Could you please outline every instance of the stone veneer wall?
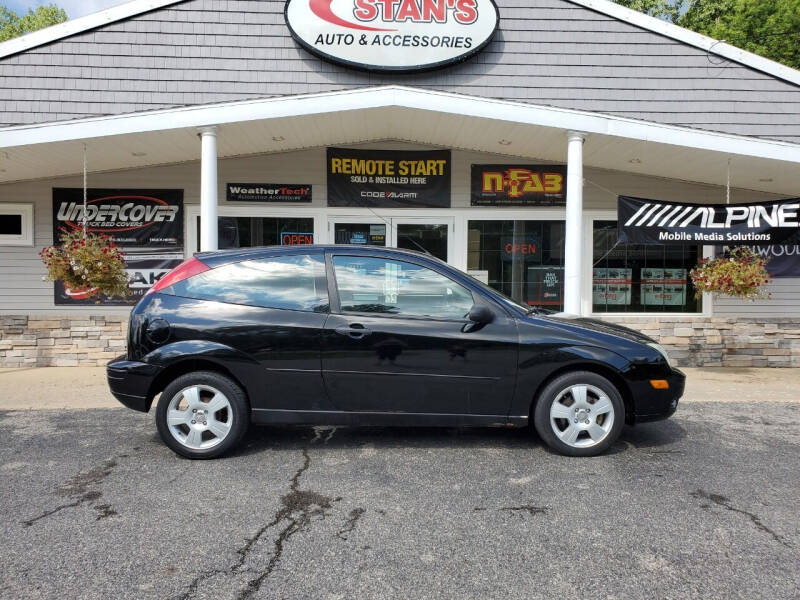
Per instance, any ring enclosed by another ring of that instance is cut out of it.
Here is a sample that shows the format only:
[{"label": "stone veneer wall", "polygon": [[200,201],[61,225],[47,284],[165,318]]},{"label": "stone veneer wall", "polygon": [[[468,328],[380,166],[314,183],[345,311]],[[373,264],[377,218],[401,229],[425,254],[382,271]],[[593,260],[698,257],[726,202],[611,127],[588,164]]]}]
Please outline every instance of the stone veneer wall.
[{"label": "stone veneer wall", "polygon": [[648,316],[644,317],[602,317],[606,320],[627,326],[653,338],[662,344],[679,366],[768,367],[800,367],[800,323],[797,319],[769,317],[761,318]]},{"label": "stone veneer wall", "polygon": [[[638,330],[661,342],[680,366],[779,367],[800,367],[800,322],[790,318],[739,318],[650,316],[646,317],[615,317],[602,318]],[[0,316],[0,367],[65,366],[101,366],[125,351],[127,324],[125,316],[101,316],[81,315],[57,317]]]},{"label": "stone veneer wall", "polygon": [[57,317],[0,316],[0,367],[69,366],[102,366],[126,350],[127,316],[103,316],[77,315]]}]

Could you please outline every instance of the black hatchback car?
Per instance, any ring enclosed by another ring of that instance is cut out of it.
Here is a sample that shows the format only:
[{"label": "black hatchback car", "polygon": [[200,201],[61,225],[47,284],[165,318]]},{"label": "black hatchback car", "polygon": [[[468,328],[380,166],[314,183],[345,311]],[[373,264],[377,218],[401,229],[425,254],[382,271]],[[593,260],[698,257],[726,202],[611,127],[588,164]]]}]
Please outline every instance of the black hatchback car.
[{"label": "black hatchback car", "polygon": [[684,388],[685,375],[670,366],[666,352],[649,338],[625,327],[563,314],[548,314],[519,304],[435,258],[417,252],[352,246],[293,246],[235,250],[198,254],[163,277],[131,312],[127,355],[110,362],[106,370],[112,394],[124,405],[146,413],[157,395],[156,423],[163,441],[178,454],[192,458],[213,458],[239,443],[250,423],[433,426],[525,426],[532,422],[541,438],[557,452],[575,456],[597,455],[610,447],[624,425],[672,416]]}]

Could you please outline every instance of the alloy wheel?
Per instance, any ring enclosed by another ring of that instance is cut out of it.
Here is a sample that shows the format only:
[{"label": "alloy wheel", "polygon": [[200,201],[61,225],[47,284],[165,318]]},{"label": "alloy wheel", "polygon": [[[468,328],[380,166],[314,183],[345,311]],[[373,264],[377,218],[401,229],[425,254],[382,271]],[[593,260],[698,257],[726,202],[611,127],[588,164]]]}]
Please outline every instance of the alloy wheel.
[{"label": "alloy wheel", "polygon": [[172,397],[167,408],[167,423],[170,433],[181,445],[194,450],[211,448],[222,442],[230,432],[233,422],[233,413],[230,401],[222,392],[210,386],[204,385],[195,385],[183,389]]},{"label": "alloy wheel", "polygon": [[557,395],[550,408],[550,423],[554,433],[561,441],[569,446],[577,448],[588,448],[596,445],[603,441],[609,434],[614,424],[614,410],[613,405],[608,395],[599,388],[595,386],[584,384],[577,384],[564,389]]}]

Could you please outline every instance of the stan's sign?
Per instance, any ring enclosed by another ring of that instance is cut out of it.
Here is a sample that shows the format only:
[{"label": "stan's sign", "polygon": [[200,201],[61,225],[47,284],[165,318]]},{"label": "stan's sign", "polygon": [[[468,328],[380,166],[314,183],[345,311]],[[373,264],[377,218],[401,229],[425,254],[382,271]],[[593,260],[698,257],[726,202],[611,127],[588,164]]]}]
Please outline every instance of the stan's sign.
[{"label": "stan's sign", "polygon": [[481,50],[491,39],[499,23],[499,13],[493,0],[288,0],[285,9],[285,18],[293,37],[307,50],[324,59],[366,70],[404,72],[434,69],[465,60]]}]

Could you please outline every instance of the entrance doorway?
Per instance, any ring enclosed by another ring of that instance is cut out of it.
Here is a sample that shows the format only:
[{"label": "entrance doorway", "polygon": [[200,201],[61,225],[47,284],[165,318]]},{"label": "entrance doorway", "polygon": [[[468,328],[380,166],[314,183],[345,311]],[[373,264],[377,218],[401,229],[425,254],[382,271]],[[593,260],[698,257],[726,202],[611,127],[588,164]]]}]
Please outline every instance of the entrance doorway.
[{"label": "entrance doorway", "polygon": [[383,219],[379,217],[364,218],[360,217],[337,217],[329,219],[329,232],[331,241],[337,244],[365,245],[400,248],[425,252],[448,263],[453,255],[452,248],[454,232],[454,218],[397,217]]}]

